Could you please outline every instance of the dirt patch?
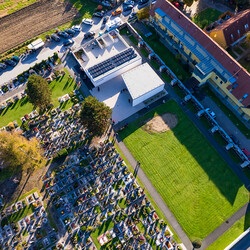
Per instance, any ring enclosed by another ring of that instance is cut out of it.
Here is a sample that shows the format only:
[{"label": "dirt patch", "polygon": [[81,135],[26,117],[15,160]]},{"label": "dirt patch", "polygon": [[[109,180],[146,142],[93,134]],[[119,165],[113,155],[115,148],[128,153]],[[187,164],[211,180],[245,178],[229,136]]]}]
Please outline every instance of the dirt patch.
[{"label": "dirt patch", "polygon": [[168,113],[164,113],[164,114],[156,116],[154,118],[144,121],[146,122],[143,127],[143,128],[145,131],[150,132],[161,133],[170,130],[176,126],[178,122],[178,119],[176,115],[174,114]]},{"label": "dirt patch", "polygon": [[73,7],[72,3],[66,1],[58,0],[53,1],[49,0],[40,0],[31,5],[24,8],[4,17],[0,18],[0,54],[26,41],[47,31],[63,24],[72,20],[76,18],[80,15],[77,10]]}]

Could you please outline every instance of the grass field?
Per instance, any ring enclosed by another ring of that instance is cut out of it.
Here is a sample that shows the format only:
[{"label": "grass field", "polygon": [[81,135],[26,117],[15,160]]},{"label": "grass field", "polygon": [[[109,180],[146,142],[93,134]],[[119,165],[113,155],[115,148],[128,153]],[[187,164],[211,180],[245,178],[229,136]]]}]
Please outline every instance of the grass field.
[{"label": "grass field", "polygon": [[[159,37],[156,33],[152,28],[147,26],[147,28],[151,31],[153,35],[149,37],[145,37],[138,29],[137,31],[149,45],[154,51],[174,73],[181,81],[187,80],[191,75],[189,71],[185,67],[175,56],[168,48],[161,43]],[[144,52],[143,53],[143,49],[141,49],[142,54],[148,54]]]},{"label": "grass field", "polygon": [[[241,182],[193,124],[187,117],[175,101],[171,100],[148,113],[143,117],[132,123],[125,129],[119,133],[121,138],[137,160],[141,161],[141,166],[154,186],[158,191],[175,216],[176,218],[191,240],[197,238],[202,239],[210,233],[248,201],[248,193]],[[164,113],[166,112],[175,113],[178,117],[178,123],[176,127],[164,133],[147,133],[141,128],[145,119],[150,119],[155,115]]]},{"label": "grass field", "polygon": [[[26,114],[30,113],[33,109],[33,105],[28,101],[28,97],[26,97],[21,99],[16,102],[11,106],[6,108],[1,112],[0,113],[0,127],[7,126],[10,122],[17,121],[20,126],[21,122],[20,118]],[[58,100],[58,97],[62,96],[70,92],[75,89],[76,89],[77,86],[73,78],[70,79],[68,78],[69,74],[65,69],[66,74],[60,78],[51,82],[50,84],[50,88],[52,91],[52,100],[55,108],[56,107],[60,105],[60,104]],[[71,107],[73,103],[69,100],[70,101],[66,102],[62,105],[62,109],[65,110]]]},{"label": "grass field", "polygon": [[199,26],[199,27],[203,29],[205,27],[209,25],[213,22],[219,19],[217,18],[223,13],[215,9],[211,8],[208,8],[204,10],[196,15],[192,18],[192,21]]},{"label": "grass field", "polygon": [[244,231],[250,227],[250,212],[249,212],[239,220],[230,228],[220,237],[212,244],[209,246],[207,250],[211,250],[224,249],[243,233]]}]

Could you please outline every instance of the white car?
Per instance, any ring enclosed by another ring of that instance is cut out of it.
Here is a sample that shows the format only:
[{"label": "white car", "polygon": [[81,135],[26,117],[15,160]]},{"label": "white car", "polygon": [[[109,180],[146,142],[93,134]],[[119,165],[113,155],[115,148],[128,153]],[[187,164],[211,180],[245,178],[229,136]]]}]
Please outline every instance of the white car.
[{"label": "white car", "polygon": [[80,32],[81,30],[81,26],[79,25],[74,25],[73,27],[72,25],[72,30],[74,30],[76,32]]},{"label": "white car", "polygon": [[95,22],[91,19],[85,19],[85,17],[82,21],[82,23],[89,25],[93,25],[94,23]]},{"label": "white car", "polygon": [[210,115],[214,120],[216,117],[216,115],[210,108],[206,108],[208,109],[205,109]]}]

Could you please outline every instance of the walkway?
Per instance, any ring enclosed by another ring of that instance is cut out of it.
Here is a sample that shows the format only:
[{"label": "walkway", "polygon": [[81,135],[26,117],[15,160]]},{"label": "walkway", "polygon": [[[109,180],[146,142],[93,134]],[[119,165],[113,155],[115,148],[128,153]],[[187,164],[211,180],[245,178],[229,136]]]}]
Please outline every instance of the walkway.
[{"label": "walkway", "polygon": [[204,239],[203,238],[201,250],[202,249],[205,249],[221,236],[224,233],[236,222],[240,219],[249,211],[250,211],[249,203],[247,203],[234,214],[227,220],[217,228]]},{"label": "walkway", "polygon": [[[188,237],[183,230],[174,216],[161,197],[145,174],[141,168],[138,169],[137,175],[150,194],[154,199],[154,200],[159,208],[163,213],[166,218],[177,234],[180,238],[182,242],[188,250],[189,249],[193,249],[192,243],[191,242]],[[115,142],[116,142],[126,158],[129,162],[131,166],[135,169],[137,162],[132,155],[125,145],[119,137],[120,136],[116,136],[115,138]]]}]

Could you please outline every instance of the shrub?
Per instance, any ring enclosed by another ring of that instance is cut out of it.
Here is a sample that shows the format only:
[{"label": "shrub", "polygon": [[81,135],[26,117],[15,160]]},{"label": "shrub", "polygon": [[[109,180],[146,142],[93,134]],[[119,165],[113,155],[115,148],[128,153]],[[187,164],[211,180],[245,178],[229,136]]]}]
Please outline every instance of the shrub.
[{"label": "shrub", "polygon": [[195,239],[192,243],[194,248],[200,248],[201,246],[201,240],[199,239]]},{"label": "shrub", "polygon": [[68,153],[67,149],[64,148],[58,152],[55,156],[54,158],[55,160],[59,160],[59,159],[68,155]]}]

